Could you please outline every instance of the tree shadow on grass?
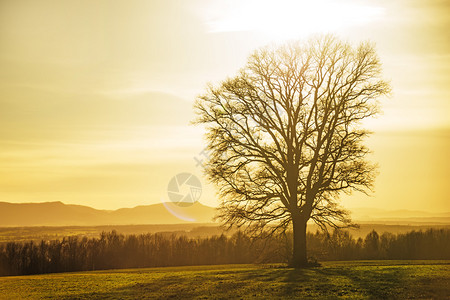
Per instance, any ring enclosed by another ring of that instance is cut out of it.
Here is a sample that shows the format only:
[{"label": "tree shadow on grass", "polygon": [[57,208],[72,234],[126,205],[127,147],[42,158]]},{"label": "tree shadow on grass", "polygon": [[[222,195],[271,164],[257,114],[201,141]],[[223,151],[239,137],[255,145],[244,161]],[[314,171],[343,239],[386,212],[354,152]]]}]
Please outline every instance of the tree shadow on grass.
[{"label": "tree shadow on grass", "polygon": [[218,272],[217,276],[209,274],[205,276],[182,276],[172,275],[150,281],[134,283],[113,289],[106,292],[90,293],[83,293],[66,297],[63,299],[194,299],[207,299],[211,298],[218,299],[230,299],[230,294],[238,298],[246,283],[239,280],[233,280],[232,274],[228,272]]},{"label": "tree shadow on grass", "polygon": [[342,265],[325,266],[305,269],[280,268],[269,268],[259,267],[246,269],[228,270],[214,270],[190,274],[174,273],[152,280],[147,280],[135,282],[104,292],[79,294],[70,296],[64,299],[207,299],[241,299],[245,298],[266,299],[287,299],[291,298],[332,299],[340,298],[361,299],[403,299],[408,298],[431,299],[449,299],[449,286],[444,283],[448,276],[441,279],[435,274],[426,274],[426,269],[417,271],[416,266],[361,265]]},{"label": "tree shadow on grass", "polygon": [[[308,269],[292,269],[287,272],[285,278],[285,296],[296,298],[294,297],[304,298],[308,297],[317,298],[357,298],[380,299],[403,299],[408,298],[431,299],[450,299],[448,284],[445,287],[445,279],[423,277],[418,279],[415,274],[414,267],[388,266],[366,266],[356,267],[337,266],[333,267],[323,267]],[[431,283],[423,279],[427,278]]]},{"label": "tree shadow on grass", "polygon": [[302,279],[301,290],[305,296],[325,298],[347,297],[354,298],[389,299],[400,297],[397,293],[402,290],[402,283],[407,275],[404,271],[391,270],[380,273],[376,270],[375,271],[351,269],[343,267],[344,268],[318,268],[307,270],[291,270],[286,279],[286,294],[290,294],[295,293],[298,288],[298,284]]}]

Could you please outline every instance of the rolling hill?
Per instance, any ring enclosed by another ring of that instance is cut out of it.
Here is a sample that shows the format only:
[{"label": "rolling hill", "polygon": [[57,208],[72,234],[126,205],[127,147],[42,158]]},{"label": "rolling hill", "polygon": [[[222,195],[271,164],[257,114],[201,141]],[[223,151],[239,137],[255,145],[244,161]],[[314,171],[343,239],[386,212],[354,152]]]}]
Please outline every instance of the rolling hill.
[{"label": "rolling hill", "polygon": [[[150,205],[137,206],[133,208],[123,208],[115,210],[101,210],[82,205],[66,204],[59,202],[27,203],[16,203],[0,202],[0,227],[47,226],[84,226],[117,225],[164,224],[200,224],[213,223],[213,218],[216,212],[216,208],[203,205],[197,202],[187,207],[181,207],[171,203],[162,203]],[[352,218],[356,223],[363,224],[408,225],[420,226],[427,225],[450,225],[450,212],[435,213],[407,210],[385,210],[369,208],[357,208],[352,210]]]},{"label": "rolling hill", "polygon": [[67,204],[60,202],[28,203],[16,203],[0,202],[0,227],[25,226],[58,226],[77,225],[81,226],[112,225],[151,224],[167,224],[196,223],[211,223],[216,209],[197,203],[187,207],[181,207],[171,203],[164,203],[111,210],[99,210],[87,206]]}]

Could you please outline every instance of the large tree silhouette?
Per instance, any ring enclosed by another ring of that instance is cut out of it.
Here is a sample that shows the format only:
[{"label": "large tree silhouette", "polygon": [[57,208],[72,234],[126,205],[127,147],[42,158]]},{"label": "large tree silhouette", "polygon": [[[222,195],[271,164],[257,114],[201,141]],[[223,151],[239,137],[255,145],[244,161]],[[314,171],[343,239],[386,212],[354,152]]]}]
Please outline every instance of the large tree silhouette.
[{"label": "large tree silhouette", "polygon": [[389,84],[381,78],[381,66],[373,46],[369,43],[362,43],[355,47],[332,36],[324,36],[302,43],[291,43],[277,48],[265,47],[254,52],[243,69],[234,77],[226,80],[216,87],[210,85],[205,94],[198,97],[194,107],[198,116],[196,123],[206,125],[207,148],[210,154],[205,169],[208,179],[217,185],[221,202],[218,215],[226,224],[241,227],[270,230],[293,228],[293,248],[292,265],[298,268],[307,264],[306,247],[306,222],[311,219],[323,228],[344,226],[350,223],[347,212],[338,206],[339,193],[357,191],[366,192],[371,189],[376,168],[365,159],[368,149],[362,142],[369,132],[363,129],[361,121],[378,113],[379,109],[377,98],[389,93]]}]

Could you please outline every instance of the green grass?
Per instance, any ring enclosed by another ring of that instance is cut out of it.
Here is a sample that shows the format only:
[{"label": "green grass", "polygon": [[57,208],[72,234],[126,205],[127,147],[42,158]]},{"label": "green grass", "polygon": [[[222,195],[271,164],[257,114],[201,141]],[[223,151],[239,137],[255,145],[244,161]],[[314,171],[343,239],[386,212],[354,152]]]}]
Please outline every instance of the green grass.
[{"label": "green grass", "polygon": [[301,270],[297,270],[279,265],[233,265],[132,269],[10,277],[0,277],[0,299],[47,299],[51,298],[66,299],[166,299],[187,298],[244,299],[251,298],[278,299],[293,298],[330,299],[343,298],[356,299],[450,299],[450,261],[354,261],[350,262],[326,262],[320,267]]}]

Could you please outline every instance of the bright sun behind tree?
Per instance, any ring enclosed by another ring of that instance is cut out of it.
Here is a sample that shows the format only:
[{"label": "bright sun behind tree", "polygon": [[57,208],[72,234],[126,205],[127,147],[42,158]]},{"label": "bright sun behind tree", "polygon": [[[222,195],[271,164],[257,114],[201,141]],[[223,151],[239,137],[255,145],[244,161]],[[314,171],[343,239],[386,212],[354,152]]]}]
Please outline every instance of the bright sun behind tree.
[{"label": "bright sun behind tree", "polygon": [[313,1],[297,1],[293,0],[273,1],[266,0],[260,1],[230,1],[221,5],[211,6],[206,13],[207,23],[211,32],[248,31],[256,31],[262,34],[267,35],[273,40],[282,40],[303,37],[320,32],[334,32],[351,26],[360,25],[374,20],[383,14],[383,8],[347,1],[331,1],[327,0]]}]

